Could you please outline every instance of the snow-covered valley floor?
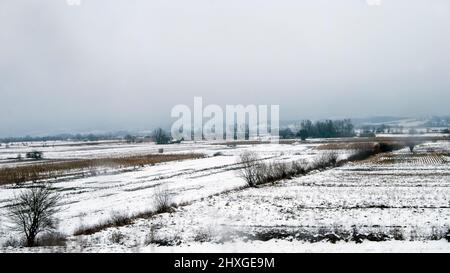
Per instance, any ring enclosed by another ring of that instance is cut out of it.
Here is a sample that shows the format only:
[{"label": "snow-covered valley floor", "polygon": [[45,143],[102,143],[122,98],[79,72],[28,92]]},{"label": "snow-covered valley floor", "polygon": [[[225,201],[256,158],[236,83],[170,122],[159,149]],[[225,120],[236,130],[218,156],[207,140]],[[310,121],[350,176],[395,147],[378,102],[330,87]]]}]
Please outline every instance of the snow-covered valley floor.
[{"label": "snow-covered valley floor", "polygon": [[[62,209],[58,216],[60,220],[59,231],[70,235],[81,226],[89,226],[108,219],[113,213],[132,214],[152,210],[155,189],[164,185],[175,203],[185,205],[177,207],[173,213],[162,213],[146,219],[136,219],[131,225],[109,228],[90,235],[70,236],[66,247],[35,248],[31,251],[135,252],[334,252],[338,251],[355,252],[450,252],[450,244],[445,239],[450,227],[450,187],[449,142],[431,142],[416,146],[414,154],[405,149],[387,154],[378,154],[370,159],[319,172],[254,188],[244,188],[246,182],[238,175],[237,164],[238,155],[247,150],[255,151],[262,159],[281,161],[311,160],[321,152],[315,144],[269,144],[236,146],[197,144],[174,147],[177,151],[204,152],[208,158],[163,163],[141,168],[134,171],[57,182],[52,185],[64,195]],[[4,241],[11,236],[5,211],[9,200],[22,189],[3,185],[0,189],[0,241]],[[2,251],[30,251],[25,248],[3,248]],[[343,156],[350,151],[340,150]],[[355,240],[355,235],[359,236],[360,241]]]}]

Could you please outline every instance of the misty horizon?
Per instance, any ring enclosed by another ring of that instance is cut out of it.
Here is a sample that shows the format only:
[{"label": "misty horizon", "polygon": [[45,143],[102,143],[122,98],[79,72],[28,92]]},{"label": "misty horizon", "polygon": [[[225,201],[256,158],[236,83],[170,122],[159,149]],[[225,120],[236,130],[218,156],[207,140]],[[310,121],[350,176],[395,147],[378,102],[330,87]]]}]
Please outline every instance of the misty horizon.
[{"label": "misty horizon", "polygon": [[194,96],[202,96],[207,104],[253,104],[280,105],[280,120],[343,118],[357,118],[377,116],[417,117],[450,114],[447,109],[450,98],[450,34],[446,29],[450,24],[450,2],[441,0],[431,2],[420,0],[381,1],[379,6],[369,5],[366,0],[338,1],[199,1],[130,1],[82,0],[80,6],[70,6],[64,1],[19,1],[0,2],[0,137],[96,131],[145,130],[169,126],[174,120],[170,115],[171,108],[178,104],[193,105]]}]

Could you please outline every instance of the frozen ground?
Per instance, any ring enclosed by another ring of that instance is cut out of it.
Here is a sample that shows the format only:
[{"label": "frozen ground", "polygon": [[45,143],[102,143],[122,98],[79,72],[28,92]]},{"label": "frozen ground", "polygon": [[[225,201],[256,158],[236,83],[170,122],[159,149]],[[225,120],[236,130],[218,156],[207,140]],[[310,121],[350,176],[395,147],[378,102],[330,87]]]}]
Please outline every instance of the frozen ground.
[{"label": "frozen ground", "polygon": [[300,241],[279,240],[273,239],[269,241],[249,241],[245,242],[241,241],[229,242],[219,244],[215,243],[202,243],[196,242],[175,246],[153,246],[155,245],[130,247],[119,244],[108,246],[107,248],[100,246],[72,247],[22,248],[6,248],[0,249],[0,252],[65,252],[69,251],[86,253],[87,252],[103,252],[116,252],[133,253],[137,252],[154,253],[231,253],[270,253],[274,252],[289,253],[319,253],[323,252],[332,253],[381,253],[449,253],[450,249],[446,240],[426,241],[396,241],[374,242],[366,241],[360,244],[343,242],[339,242],[332,244],[328,242],[308,243]]},{"label": "frozen ground", "polygon": [[[57,183],[55,185],[65,196],[64,210],[60,214],[60,230],[68,234],[81,225],[89,225],[110,217],[112,212],[132,213],[152,209],[153,192],[157,185],[163,185],[168,188],[176,203],[190,203],[177,208],[175,212],[161,214],[148,219],[139,219],[129,226],[107,229],[92,235],[71,237],[66,249],[52,249],[56,251],[90,251],[94,252],[127,251],[162,252],[197,251],[300,252],[344,251],[349,252],[450,252],[450,243],[442,239],[447,234],[450,226],[450,168],[449,161],[450,143],[443,141],[416,146],[414,155],[406,149],[387,154],[381,154],[367,160],[277,183],[256,188],[239,189],[246,184],[238,175],[236,169],[237,156],[245,150],[252,150],[267,160],[309,160],[318,154],[317,145],[307,144],[284,145],[272,144],[240,146],[233,148],[222,145],[201,144],[199,149],[210,155],[219,151],[224,155],[202,159],[164,163],[121,174],[100,176]],[[390,237],[381,242],[364,240],[360,245],[352,241],[344,243],[344,237],[355,232],[362,234],[384,234]],[[0,187],[0,204],[4,206],[17,189]],[[334,234],[340,236],[340,240],[334,244],[326,240],[310,243],[319,234]],[[3,217],[1,235],[5,239],[9,233]],[[188,149],[197,152],[193,143]],[[32,251],[51,251],[43,248]],[[344,154],[350,151],[339,151]]]},{"label": "frozen ground", "polygon": [[[110,218],[112,213],[127,214],[133,214],[153,210],[153,195],[155,188],[162,186],[170,192],[175,203],[185,203],[215,194],[244,186],[245,182],[238,177],[236,169],[238,155],[246,150],[255,151],[262,159],[284,160],[307,159],[317,153],[314,149],[315,145],[283,145],[279,144],[253,145],[241,145],[235,148],[222,145],[217,145],[193,144],[166,145],[168,151],[176,152],[200,152],[210,156],[209,158],[163,163],[144,167],[134,171],[61,181],[52,183],[53,187],[63,195],[62,211],[57,215],[60,220],[60,231],[71,235],[78,226],[89,226]],[[0,238],[4,238],[9,232],[7,228],[8,222],[5,216],[6,207],[13,196],[31,184],[27,183],[20,188],[14,185],[0,187]],[[139,150],[154,152],[156,146],[151,144],[146,149],[144,144]],[[109,154],[114,153],[114,148],[108,148]],[[222,154],[218,156],[211,156],[218,152]]]},{"label": "frozen ground", "polygon": [[158,150],[162,148],[166,153],[179,153],[194,152],[214,153],[214,148],[220,149],[222,147],[211,147],[211,145],[204,143],[189,143],[178,145],[156,145],[153,143],[144,143],[130,144],[125,142],[111,141],[87,142],[66,142],[56,141],[54,142],[33,142],[25,144],[19,143],[15,143],[7,145],[3,144],[0,148],[0,167],[6,167],[34,163],[27,160],[17,161],[16,159],[19,154],[24,158],[27,152],[36,151],[40,151],[44,153],[44,159],[47,161],[102,158],[118,156],[140,155],[152,153],[158,153]]}]

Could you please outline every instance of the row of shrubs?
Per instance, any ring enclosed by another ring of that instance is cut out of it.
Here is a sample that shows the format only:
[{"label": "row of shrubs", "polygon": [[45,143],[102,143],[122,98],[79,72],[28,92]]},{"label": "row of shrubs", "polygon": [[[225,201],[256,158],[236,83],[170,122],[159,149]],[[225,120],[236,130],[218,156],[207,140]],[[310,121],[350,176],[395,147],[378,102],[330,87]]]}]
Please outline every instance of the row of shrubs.
[{"label": "row of shrubs", "polygon": [[[67,235],[63,233],[53,231],[51,232],[46,232],[37,237],[33,245],[33,246],[37,247],[40,246],[44,247],[44,246],[48,247],[49,246],[66,246],[67,241]],[[4,241],[2,245],[4,247],[10,247],[14,248],[25,247],[29,246],[26,238],[18,239],[14,237],[11,236]]]},{"label": "row of shrubs", "polygon": [[173,202],[172,196],[170,192],[167,188],[161,186],[156,188],[153,197],[153,209],[130,215],[131,214],[122,214],[115,212],[112,213],[110,218],[102,222],[89,226],[81,226],[76,229],[74,233],[75,236],[84,235],[90,235],[98,232],[107,228],[124,226],[132,224],[135,219],[144,218],[149,218],[157,214],[173,212],[178,205]]},{"label": "row of shrubs", "polygon": [[338,165],[338,154],[334,152],[329,152],[323,153],[312,162],[301,161],[301,162],[296,161],[290,162],[262,162],[260,158],[253,152],[245,152],[240,155],[239,163],[243,166],[240,170],[240,175],[247,183],[251,187],[255,187],[260,184],[273,183],[280,180],[289,179],[296,176],[303,175],[313,170],[318,170],[325,169],[329,167],[333,167]]},{"label": "row of shrubs", "polygon": [[264,162],[253,152],[245,152],[240,155],[239,162],[241,164],[240,175],[247,183],[248,186],[255,187],[258,185],[268,183],[273,183],[280,180],[287,179],[297,176],[306,174],[314,170],[321,170],[342,165],[350,161],[357,161],[364,160],[379,153],[392,151],[404,148],[408,144],[397,142],[383,142],[379,143],[376,143],[369,146],[362,146],[358,149],[355,149],[352,154],[345,159],[339,159],[339,154],[334,151],[327,151],[320,154],[311,162],[304,161],[284,162]]}]

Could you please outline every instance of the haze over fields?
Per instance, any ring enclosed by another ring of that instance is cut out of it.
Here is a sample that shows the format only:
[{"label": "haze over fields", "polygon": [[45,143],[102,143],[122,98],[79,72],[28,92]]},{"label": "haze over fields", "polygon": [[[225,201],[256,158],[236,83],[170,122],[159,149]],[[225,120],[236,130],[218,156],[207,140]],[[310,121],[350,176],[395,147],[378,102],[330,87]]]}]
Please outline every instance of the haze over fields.
[{"label": "haze over fields", "polygon": [[0,136],[83,130],[111,130],[145,128],[170,123],[170,108],[179,103],[192,105],[194,96],[202,96],[206,104],[280,104],[281,119],[375,116],[446,115],[450,98],[450,31],[450,2],[443,0],[383,0],[379,6],[369,5],[363,0],[337,1],[192,0],[154,1],[82,0],[81,6],[70,6],[64,1],[45,0],[31,1],[0,1]]}]

